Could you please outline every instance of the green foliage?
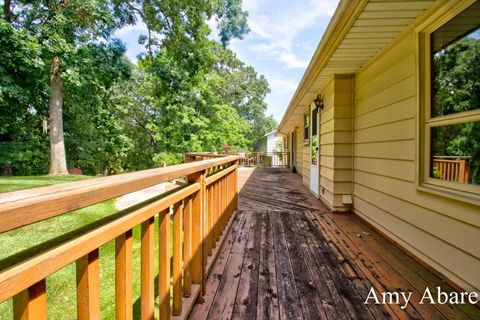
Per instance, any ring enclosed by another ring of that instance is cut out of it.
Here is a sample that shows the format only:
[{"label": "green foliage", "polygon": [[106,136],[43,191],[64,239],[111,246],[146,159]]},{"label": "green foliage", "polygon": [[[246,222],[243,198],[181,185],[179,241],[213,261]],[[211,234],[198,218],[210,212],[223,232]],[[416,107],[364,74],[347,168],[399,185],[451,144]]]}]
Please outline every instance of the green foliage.
[{"label": "green foliage", "polygon": [[[232,151],[249,150],[256,139],[275,128],[276,124],[272,117],[266,117],[265,95],[269,92],[267,80],[237,58],[233,52],[225,47],[232,38],[240,38],[248,32],[247,13],[241,9],[241,0],[204,0],[193,3],[189,1],[121,1],[115,0],[38,1],[15,1],[11,24],[0,20],[0,105],[0,166],[12,168],[14,174],[46,174],[48,167],[48,125],[49,76],[51,59],[56,56],[61,60],[60,74],[63,87],[63,121],[68,168],[80,167],[85,174],[113,174],[182,162],[183,152],[222,150],[223,145],[232,145]],[[125,58],[125,46],[121,41],[107,38],[115,29],[141,21],[146,24],[148,32],[139,39],[148,51],[140,57],[137,67]],[[209,40],[208,36],[211,31],[205,21],[216,18],[222,44]]]},{"label": "green foliage", "polygon": [[81,180],[90,179],[93,177],[82,175],[70,175],[66,176],[30,176],[26,177],[24,176],[20,176],[0,177],[0,193],[11,192],[19,190],[35,188],[39,187],[52,185],[62,183],[71,182]]},{"label": "green foliage", "polygon": [[[434,88],[435,92],[432,116],[438,116],[478,109],[480,104],[480,39],[467,37],[451,45],[434,56]],[[434,155],[445,156],[470,156],[471,174],[472,184],[480,184],[480,121],[439,127],[433,130],[434,139],[433,144]]]},{"label": "green foliage", "polygon": [[241,0],[218,0],[218,15],[220,19],[218,27],[219,31],[220,40],[223,46],[227,46],[231,38],[242,38],[242,36],[250,31],[248,27],[247,22],[248,13],[242,10],[241,6],[242,2]]},{"label": "green foliage", "polygon": [[480,104],[480,63],[480,39],[470,38],[464,38],[436,54],[434,58],[434,67],[435,79],[434,83],[435,91],[433,115],[444,115],[476,109]]}]

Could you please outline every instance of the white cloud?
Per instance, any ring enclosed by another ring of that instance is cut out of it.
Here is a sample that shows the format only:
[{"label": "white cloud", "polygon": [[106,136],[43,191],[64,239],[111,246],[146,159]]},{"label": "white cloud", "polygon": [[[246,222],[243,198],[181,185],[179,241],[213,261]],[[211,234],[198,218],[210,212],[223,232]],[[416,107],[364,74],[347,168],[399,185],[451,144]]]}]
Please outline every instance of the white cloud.
[{"label": "white cloud", "polygon": [[273,90],[284,90],[293,91],[297,88],[297,83],[294,81],[282,78],[273,78],[269,80],[270,85]]},{"label": "white cloud", "polygon": [[128,35],[132,33],[136,33],[145,32],[147,31],[147,27],[146,26],[143,22],[139,21],[134,25],[129,25],[115,32],[115,37],[117,37],[121,38]]},{"label": "white cloud", "polygon": [[282,52],[280,55],[280,61],[282,61],[285,65],[286,66],[290,68],[298,68],[305,69],[308,65],[308,60],[303,59],[303,60],[298,58],[297,56],[290,51],[285,51],[287,52]]},{"label": "white cloud", "polygon": [[282,63],[284,68],[305,68],[308,63],[309,55],[300,57],[303,52],[297,53],[295,49],[302,31],[317,25],[320,18],[327,22],[331,18],[339,0],[309,0],[301,4],[298,2],[286,2],[282,4],[277,3],[275,4],[269,3],[265,0],[246,0],[244,3],[244,8],[249,11],[249,24],[251,32],[245,39],[256,40],[257,44],[251,46],[252,51],[261,53]]}]

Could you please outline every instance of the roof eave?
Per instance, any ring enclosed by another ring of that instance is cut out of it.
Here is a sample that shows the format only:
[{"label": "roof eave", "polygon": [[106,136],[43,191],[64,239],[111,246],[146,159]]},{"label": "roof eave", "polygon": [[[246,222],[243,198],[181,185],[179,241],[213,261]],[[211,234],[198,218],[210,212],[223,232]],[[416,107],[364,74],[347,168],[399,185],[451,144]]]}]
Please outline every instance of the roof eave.
[{"label": "roof eave", "polygon": [[305,93],[309,88],[316,77],[326,64],[352,25],[369,0],[340,0],[339,4],[311,60],[290,102],[278,127],[277,131],[284,134],[289,133],[284,131],[284,127],[292,113]]}]

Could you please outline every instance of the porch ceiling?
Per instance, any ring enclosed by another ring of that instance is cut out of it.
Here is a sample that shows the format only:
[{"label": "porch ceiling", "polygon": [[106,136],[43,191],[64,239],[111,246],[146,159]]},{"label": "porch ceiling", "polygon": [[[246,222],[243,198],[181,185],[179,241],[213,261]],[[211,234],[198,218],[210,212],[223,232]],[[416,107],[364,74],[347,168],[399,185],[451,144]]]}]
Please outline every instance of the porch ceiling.
[{"label": "porch ceiling", "polygon": [[435,1],[423,1],[419,0],[395,1],[366,0],[346,1],[341,0],[337,9],[297,89],[279,126],[278,132],[287,133],[296,127],[303,116],[303,109],[314,100],[317,94],[334,74],[353,74],[363,67],[378,54],[404,30],[416,20],[427,9],[432,6]]}]

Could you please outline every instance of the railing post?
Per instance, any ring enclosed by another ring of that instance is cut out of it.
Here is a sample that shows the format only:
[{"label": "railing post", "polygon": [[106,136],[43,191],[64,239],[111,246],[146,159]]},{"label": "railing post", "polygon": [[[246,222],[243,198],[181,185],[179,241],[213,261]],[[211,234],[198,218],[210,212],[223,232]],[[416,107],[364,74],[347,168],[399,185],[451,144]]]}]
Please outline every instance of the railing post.
[{"label": "railing post", "polygon": [[205,233],[205,229],[204,216],[206,212],[205,203],[206,186],[205,179],[205,171],[190,174],[187,178],[188,183],[200,183],[200,190],[192,196],[192,236],[191,240],[192,244],[191,271],[191,277],[192,283],[201,285],[202,289],[202,296],[205,291],[204,285],[205,277],[204,259]]},{"label": "railing post", "polygon": [[13,297],[14,317],[15,320],[47,320],[46,287],[45,279],[44,279],[19,293]]},{"label": "railing post", "polygon": [[96,249],[76,261],[77,291],[77,312],[79,320],[100,319],[100,286],[99,263],[99,249]]}]

